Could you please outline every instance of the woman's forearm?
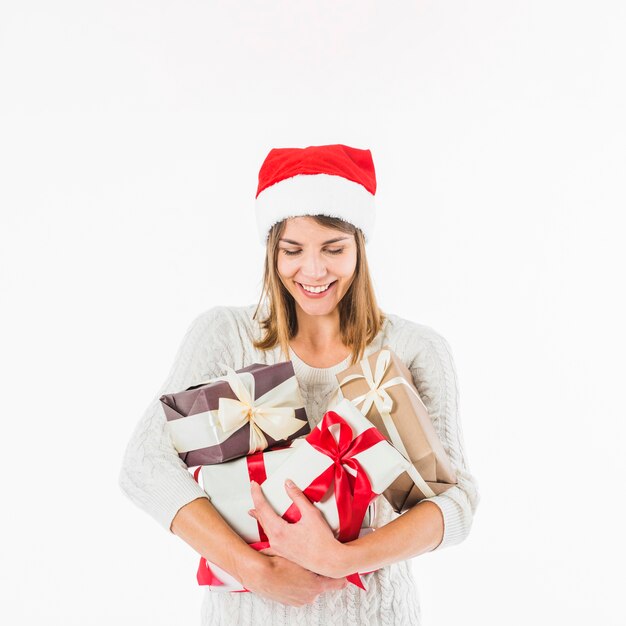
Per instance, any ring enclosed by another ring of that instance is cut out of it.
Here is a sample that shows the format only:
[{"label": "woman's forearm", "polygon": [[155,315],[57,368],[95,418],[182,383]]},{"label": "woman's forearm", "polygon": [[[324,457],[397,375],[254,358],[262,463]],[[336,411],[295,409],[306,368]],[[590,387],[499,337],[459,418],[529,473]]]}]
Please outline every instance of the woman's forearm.
[{"label": "woman's forearm", "polygon": [[200,498],[190,502],[179,510],[171,523],[171,531],[182,539],[206,559],[229,573],[245,586],[247,581],[257,576],[267,564],[268,557],[251,548],[228,524],[221,516],[207,498]]},{"label": "woman's forearm", "polygon": [[396,519],[375,531],[346,544],[338,544],[336,553],[329,564],[329,571],[321,572],[328,576],[337,577],[345,576],[357,571],[362,572],[371,571],[401,560],[405,560],[435,549],[442,542],[444,529],[443,515],[437,505],[424,500]]}]

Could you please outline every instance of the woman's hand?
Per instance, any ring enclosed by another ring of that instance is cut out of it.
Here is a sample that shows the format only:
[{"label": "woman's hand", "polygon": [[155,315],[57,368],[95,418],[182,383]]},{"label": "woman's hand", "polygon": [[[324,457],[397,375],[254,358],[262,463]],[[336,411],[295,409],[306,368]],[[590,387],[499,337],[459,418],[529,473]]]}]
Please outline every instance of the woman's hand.
[{"label": "woman's hand", "polygon": [[329,591],[335,591],[345,588],[348,583],[346,578],[328,578],[314,573],[280,556],[271,556],[272,550],[264,550],[265,556],[263,565],[247,572],[243,578],[242,582],[246,589],[275,601],[293,606],[299,607],[314,602],[320,594]]},{"label": "woman's hand", "polygon": [[259,485],[255,482],[251,481],[251,493],[255,508],[248,512],[262,525],[271,547],[271,553],[282,557],[318,574],[335,578],[336,565],[340,560],[345,546],[335,539],[333,532],[319,511],[292,481],[286,480],[285,486],[287,493],[301,513],[301,519],[295,523],[289,523],[277,515],[265,498]]}]

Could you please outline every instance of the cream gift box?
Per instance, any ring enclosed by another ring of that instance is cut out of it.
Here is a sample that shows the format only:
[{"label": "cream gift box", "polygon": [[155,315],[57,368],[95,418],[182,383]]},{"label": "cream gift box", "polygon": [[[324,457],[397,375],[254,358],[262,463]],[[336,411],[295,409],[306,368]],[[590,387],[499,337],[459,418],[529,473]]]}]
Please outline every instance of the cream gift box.
[{"label": "cream gift box", "polygon": [[406,473],[398,477],[383,493],[397,513],[408,509],[421,500],[442,493],[456,484],[456,474],[437,434],[426,408],[413,382],[411,373],[395,353],[386,346],[379,351],[363,359],[358,363],[336,374],[340,388],[338,395],[350,400],[411,463]]}]

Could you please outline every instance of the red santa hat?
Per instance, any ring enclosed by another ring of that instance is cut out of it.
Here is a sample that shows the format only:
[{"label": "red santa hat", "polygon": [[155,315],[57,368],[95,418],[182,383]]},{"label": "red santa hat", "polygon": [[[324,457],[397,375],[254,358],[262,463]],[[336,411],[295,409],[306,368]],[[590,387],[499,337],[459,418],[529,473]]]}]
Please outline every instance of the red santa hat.
[{"label": "red santa hat", "polygon": [[342,219],[353,224],[363,232],[366,241],[371,238],[375,214],[376,177],[371,152],[367,149],[359,149],[340,144],[312,146],[304,148],[277,148],[270,150],[259,171],[259,180],[255,203],[257,224],[260,240],[265,245],[269,231],[274,224],[290,217],[321,214]]}]

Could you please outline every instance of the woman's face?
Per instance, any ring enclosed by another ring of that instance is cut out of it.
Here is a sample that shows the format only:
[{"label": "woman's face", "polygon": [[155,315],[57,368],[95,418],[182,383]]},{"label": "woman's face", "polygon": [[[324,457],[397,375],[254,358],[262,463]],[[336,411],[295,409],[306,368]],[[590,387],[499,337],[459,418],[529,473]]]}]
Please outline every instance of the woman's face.
[{"label": "woman's face", "polygon": [[[277,267],[280,278],[301,309],[309,315],[326,315],[331,313],[341,300],[349,288],[354,276],[357,258],[356,243],[354,235],[320,225],[309,217],[303,216],[288,219],[279,243]],[[311,290],[320,292],[311,294]]]}]

